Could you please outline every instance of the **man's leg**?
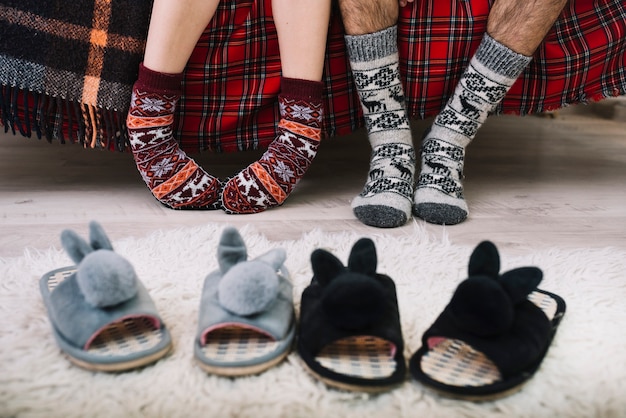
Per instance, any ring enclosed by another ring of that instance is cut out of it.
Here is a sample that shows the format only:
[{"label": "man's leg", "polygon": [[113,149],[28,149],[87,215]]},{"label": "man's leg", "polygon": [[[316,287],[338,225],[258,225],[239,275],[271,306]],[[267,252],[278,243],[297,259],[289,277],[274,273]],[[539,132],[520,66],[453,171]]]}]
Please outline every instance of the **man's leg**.
[{"label": "man's leg", "polygon": [[444,224],[455,224],[467,219],[468,207],[463,195],[463,166],[465,149],[487,117],[501,101],[530,61],[533,54],[560,14],[567,0],[496,0],[490,12],[486,33],[478,49],[460,80],[451,99],[435,120],[422,145],[421,171],[415,194],[414,214],[431,223]]},{"label": "man's leg", "polygon": [[369,173],[363,190],[351,203],[356,217],[365,224],[378,227],[395,227],[403,225],[411,216],[415,167],[415,155],[408,118],[405,109],[404,90],[400,78],[397,45],[397,22],[399,10],[398,0],[338,0],[346,33],[345,39],[349,59],[360,99],[372,150]]},{"label": "man's leg", "polygon": [[321,81],[325,56],[326,42],[330,16],[330,0],[311,2],[307,0],[273,0],[272,5],[273,15],[277,30],[281,61],[282,72],[279,102],[281,119],[278,124],[278,134],[261,158],[247,167],[227,182],[222,193],[222,203],[226,213],[256,213],[282,204],[308,169],[317,153],[321,137],[321,128],[323,112],[322,101],[324,85]]},{"label": "man's leg", "polygon": [[140,66],[138,79],[134,86],[127,124],[132,152],[139,172],[155,197],[166,206],[173,208],[214,208],[219,201],[220,182],[201,168],[180,149],[172,131],[175,107],[181,93],[182,73],[199,38],[214,14],[220,0],[155,0],[154,3],[143,62]]}]

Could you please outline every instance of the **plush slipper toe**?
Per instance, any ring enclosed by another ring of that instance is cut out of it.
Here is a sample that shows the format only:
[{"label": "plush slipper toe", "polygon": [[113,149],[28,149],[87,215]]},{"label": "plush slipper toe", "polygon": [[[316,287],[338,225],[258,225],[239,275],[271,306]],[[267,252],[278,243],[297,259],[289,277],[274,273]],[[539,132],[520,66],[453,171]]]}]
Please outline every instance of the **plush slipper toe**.
[{"label": "plush slipper toe", "polygon": [[378,392],[390,389],[402,382],[406,373],[406,366],[403,354],[404,345],[401,331],[395,284],[389,277],[376,273],[377,260],[374,243],[368,239],[361,239],[352,248],[347,269],[332,253],[319,249],[313,252],[311,259],[314,275],[311,284],[302,292],[300,330],[298,341],[298,352],[308,371],[328,385],[336,388],[355,391]]},{"label": "plush slipper toe", "polygon": [[537,371],[550,346],[558,325],[565,312],[565,301],[557,295],[536,288],[542,278],[542,271],[533,267],[520,268],[499,274],[500,264],[497,249],[491,242],[485,241],[474,250],[469,263],[469,277],[459,285],[450,302],[434,323],[423,335],[421,348],[410,358],[410,372],[415,379],[444,395],[470,400],[492,400],[514,393]]},{"label": "plush slipper toe", "polygon": [[172,346],[171,338],[160,317],[146,289],[138,279],[130,263],[115,252],[99,224],[91,222],[91,243],[86,242],[72,231],[64,231],[62,235],[63,246],[77,265],[54,270],[43,275],[40,281],[40,290],[51,321],[53,333],[59,346],[72,362],[86,369],[95,371],[118,372],[144,366],[154,362],[167,354]]},{"label": "plush slipper toe", "polygon": [[208,275],[205,279],[200,306],[198,332],[194,349],[196,359],[201,368],[210,373],[226,376],[238,376],[260,373],[277,364],[289,354],[295,334],[295,318],[292,295],[293,290],[284,263],[286,255],[283,249],[275,249],[253,260],[248,260],[245,244],[235,228],[226,228],[223,233],[218,248],[219,270]]}]

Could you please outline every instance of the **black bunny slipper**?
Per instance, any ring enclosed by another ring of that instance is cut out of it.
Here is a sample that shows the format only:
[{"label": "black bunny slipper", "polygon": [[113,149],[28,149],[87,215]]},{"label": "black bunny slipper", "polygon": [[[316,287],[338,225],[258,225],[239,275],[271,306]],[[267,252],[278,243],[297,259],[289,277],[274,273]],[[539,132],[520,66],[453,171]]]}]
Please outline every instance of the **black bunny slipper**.
[{"label": "black bunny slipper", "polygon": [[468,276],[457,288],[449,304],[422,337],[422,346],[410,359],[410,372],[416,380],[442,394],[468,400],[492,400],[514,393],[537,371],[550,346],[557,328],[565,312],[565,302],[560,296],[536,288],[543,276],[541,270],[535,267],[522,267],[500,274],[500,261],[498,251],[493,243],[486,241],[478,245],[470,257]]},{"label": "black bunny slipper", "polygon": [[347,268],[332,253],[319,249],[312,252],[311,259],[314,276],[310,284],[302,293],[300,324],[297,349],[301,359],[312,374],[330,386],[342,389],[369,392],[378,392],[390,389],[403,381],[406,375],[406,365],[403,355],[404,345],[401,330],[395,284],[388,276],[376,273],[377,262],[375,244],[369,239],[364,238],[355,243],[351,251]]}]

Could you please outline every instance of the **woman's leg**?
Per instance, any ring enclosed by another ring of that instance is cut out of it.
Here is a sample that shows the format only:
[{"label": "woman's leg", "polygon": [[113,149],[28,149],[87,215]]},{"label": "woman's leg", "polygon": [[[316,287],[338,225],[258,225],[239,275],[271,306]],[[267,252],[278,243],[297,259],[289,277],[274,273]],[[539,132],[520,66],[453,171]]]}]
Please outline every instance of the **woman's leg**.
[{"label": "woman's leg", "polygon": [[305,173],[316,155],[321,136],[321,126],[323,113],[322,100],[324,85],[321,81],[322,77],[330,13],[330,0],[312,2],[308,0],[273,0],[272,6],[278,37],[282,68],[281,89],[279,100],[281,118],[278,124],[278,134],[259,161],[253,163],[235,176],[225,185],[222,195],[222,202],[225,210],[229,213],[256,213],[282,204]]},{"label": "woman's leg", "polygon": [[155,197],[166,206],[179,209],[190,208],[215,208],[219,200],[220,183],[217,179],[208,174],[182,151],[173,135],[174,112],[181,93],[182,73],[199,38],[216,11],[219,0],[154,0],[143,63],[140,65],[138,79],[134,86],[127,124],[132,152],[139,172]]}]

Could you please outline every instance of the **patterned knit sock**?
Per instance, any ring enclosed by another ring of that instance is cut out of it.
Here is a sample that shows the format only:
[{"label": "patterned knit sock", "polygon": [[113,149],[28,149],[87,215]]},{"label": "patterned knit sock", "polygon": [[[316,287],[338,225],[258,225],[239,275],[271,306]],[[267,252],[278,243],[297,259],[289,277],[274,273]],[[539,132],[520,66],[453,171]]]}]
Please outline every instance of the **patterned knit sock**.
[{"label": "patterned knit sock", "polygon": [[222,193],[222,204],[225,211],[231,214],[256,213],[282,204],[306,172],[316,155],[321,137],[323,83],[319,82],[282,77],[281,82],[281,92],[279,100],[281,118],[278,125],[278,136],[274,139],[260,159],[247,167],[227,182]]},{"label": "patterned knit sock", "polygon": [[166,206],[176,209],[218,209],[220,184],[216,178],[208,174],[201,168],[180,149],[172,133],[175,106],[180,96],[180,86],[183,74],[172,75],[153,71],[140,64],[139,77],[133,88],[131,105],[127,119],[127,125],[131,148],[137,167],[143,179],[155,197]]},{"label": "patterned knit sock", "polygon": [[452,225],[462,222],[468,216],[468,209],[463,193],[463,169],[465,149],[487,117],[489,113],[493,111],[528,64],[532,58],[514,52],[486,34],[459,82],[452,97],[442,111],[435,119],[432,127],[422,142],[421,171],[416,189],[413,209],[415,215],[431,223]]},{"label": "patterned knit sock", "polygon": [[345,36],[346,44],[351,67],[359,94],[372,150],[368,179],[361,193],[353,199],[352,206],[355,216],[364,224],[377,227],[395,227],[403,225],[411,216],[415,167],[415,155],[408,118],[406,114],[403,88],[400,80],[397,44],[397,27],[393,26],[376,33],[356,36]]}]

